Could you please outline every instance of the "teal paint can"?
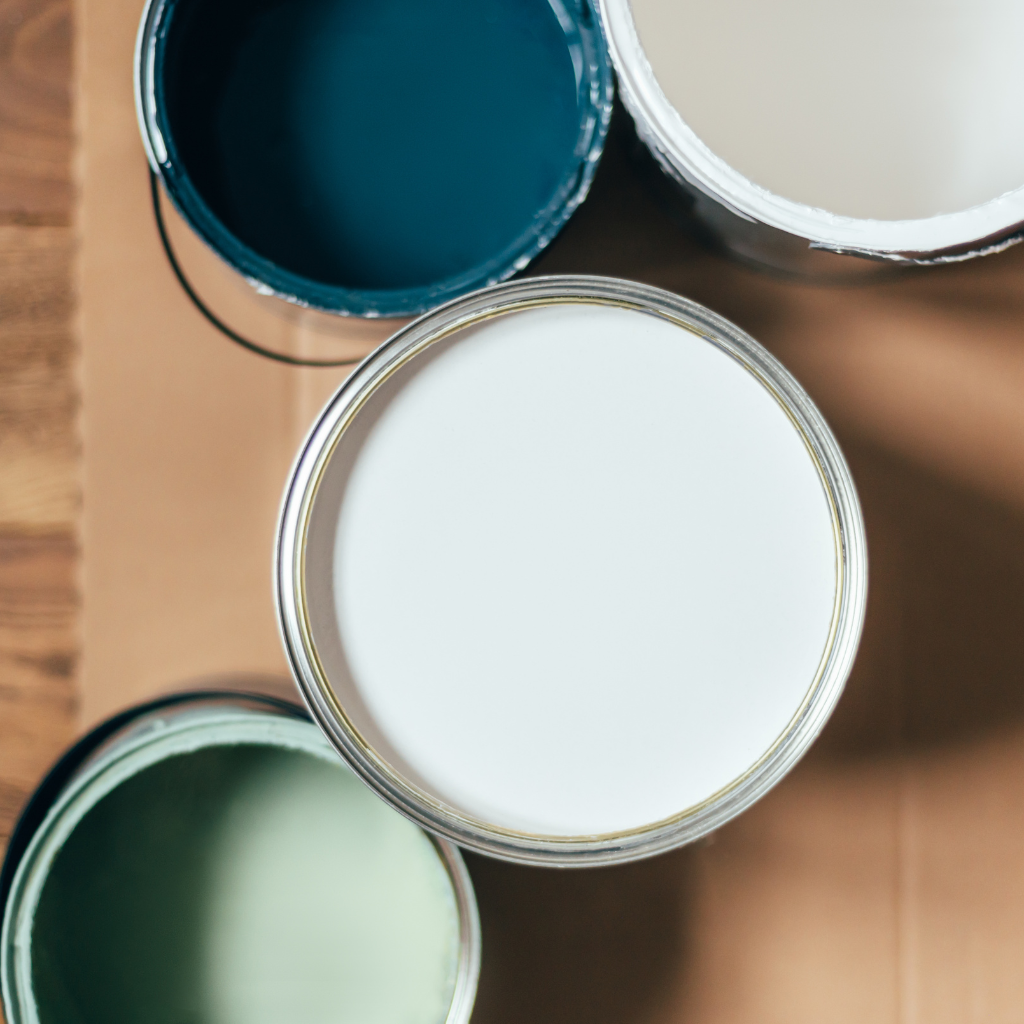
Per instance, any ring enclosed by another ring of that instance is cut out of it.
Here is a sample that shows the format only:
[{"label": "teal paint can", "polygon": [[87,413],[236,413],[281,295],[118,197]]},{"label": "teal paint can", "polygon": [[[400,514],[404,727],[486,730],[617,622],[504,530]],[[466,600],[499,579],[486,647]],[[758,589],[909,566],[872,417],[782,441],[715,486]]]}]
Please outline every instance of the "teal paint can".
[{"label": "teal paint can", "polygon": [[586,195],[600,158],[611,112],[613,81],[602,30],[589,0],[151,0],[141,22],[137,52],[136,95],[141,129],[151,165],[180,214],[209,246],[262,292],[338,314],[387,317],[413,314],[521,271],[550,242]]},{"label": "teal paint can", "polygon": [[472,1010],[479,967],[479,928],[472,888],[458,852],[386,807],[343,765],[300,707],[270,697],[199,691],[175,696],[125,713],[96,729],[63,758],[35,793],[14,833],[0,878],[4,912],[0,968],[7,1024],[88,1024],[118,1020],[165,1024],[257,1024],[281,1021],[368,1024],[465,1024]]}]

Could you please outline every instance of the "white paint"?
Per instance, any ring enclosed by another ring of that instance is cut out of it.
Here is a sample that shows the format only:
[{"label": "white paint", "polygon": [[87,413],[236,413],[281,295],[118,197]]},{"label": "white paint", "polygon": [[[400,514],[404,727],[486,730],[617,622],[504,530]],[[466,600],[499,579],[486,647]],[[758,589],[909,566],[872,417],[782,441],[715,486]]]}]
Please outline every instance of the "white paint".
[{"label": "white paint", "polygon": [[785,198],[846,216],[892,220],[919,218],[965,210],[1024,185],[1024,134],[1019,125],[1024,92],[1024,64],[1019,57],[1024,34],[1024,6],[1014,0],[776,0],[630,0],[637,31],[658,82],[675,109],[711,150],[755,183]]},{"label": "white paint", "polygon": [[505,315],[461,332],[386,399],[375,395],[363,412],[380,415],[355,458],[338,517],[334,556],[335,606],[345,660],[366,711],[347,707],[357,727],[382,736],[427,789],[462,811],[504,827],[553,835],[601,834],[648,825],[700,803],[741,776],[775,743],[809,692],[827,644],[838,589],[833,521],[819,472],[795,426],[765,387],[732,357],[682,327],[647,314],[609,307],[561,305]]}]

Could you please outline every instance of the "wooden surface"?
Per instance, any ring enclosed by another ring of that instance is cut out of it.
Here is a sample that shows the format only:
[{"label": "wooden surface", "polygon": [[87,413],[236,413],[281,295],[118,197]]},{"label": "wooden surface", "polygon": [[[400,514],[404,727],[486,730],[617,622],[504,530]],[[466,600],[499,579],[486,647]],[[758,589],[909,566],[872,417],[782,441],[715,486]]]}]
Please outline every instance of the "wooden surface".
[{"label": "wooden surface", "polygon": [[76,396],[72,285],[72,207],[71,28],[70,5],[64,0],[0,0],[0,849],[4,846],[21,806],[45,770],[71,738],[75,729],[76,591],[76,522],[79,503],[75,430]]}]

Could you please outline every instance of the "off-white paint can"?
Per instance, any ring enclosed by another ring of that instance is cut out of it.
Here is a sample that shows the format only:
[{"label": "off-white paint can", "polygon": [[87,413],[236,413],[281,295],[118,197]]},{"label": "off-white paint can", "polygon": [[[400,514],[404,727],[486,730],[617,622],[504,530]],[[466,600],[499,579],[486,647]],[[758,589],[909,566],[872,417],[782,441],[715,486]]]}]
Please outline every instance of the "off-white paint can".
[{"label": "off-white paint can", "polygon": [[605,278],[548,278],[500,286],[442,307],[395,335],[362,365],[329,402],[300,454],[286,493],[278,538],[277,597],[286,650],[312,713],[341,754],[375,791],[415,821],[458,843],[513,860],[574,864],[628,860],[690,841],[723,823],[767,791],[799,758],[826,720],[849,672],[862,624],[866,587],[866,544],[854,487],[834,437],[807,396],[774,358],[737,328],[699,306],[657,289]]},{"label": "off-white paint can", "polygon": [[848,4],[802,0],[755,3],[730,0],[598,0],[623,99],[652,155],[685,194],[693,216],[723,244],[743,257],[789,270],[843,273],[866,265],[837,259],[835,254],[853,254],[898,265],[948,262],[1003,248],[1019,239],[1024,218],[1024,137],[1017,128],[1024,79],[1016,48],[1024,26],[1024,10],[1010,0],[890,0]]}]

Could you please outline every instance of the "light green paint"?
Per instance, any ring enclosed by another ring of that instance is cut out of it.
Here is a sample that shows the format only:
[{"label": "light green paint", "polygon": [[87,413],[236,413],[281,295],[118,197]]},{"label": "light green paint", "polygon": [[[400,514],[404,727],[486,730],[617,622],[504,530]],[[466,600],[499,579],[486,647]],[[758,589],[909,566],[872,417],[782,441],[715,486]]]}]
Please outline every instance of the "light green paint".
[{"label": "light green paint", "polygon": [[452,881],[435,847],[421,830],[385,806],[338,761],[312,725],[240,712],[219,712],[220,723],[177,726],[137,743],[57,806],[27,857],[16,922],[4,932],[15,939],[14,969],[5,972],[5,982],[17,977],[19,1019],[35,1024],[442,1024],[451,1003],[458,961],[459,921]]}]

